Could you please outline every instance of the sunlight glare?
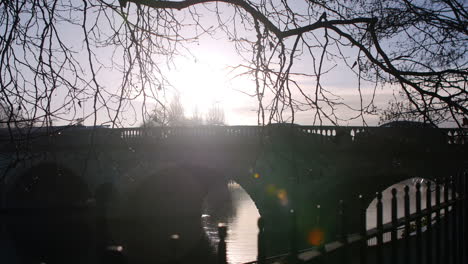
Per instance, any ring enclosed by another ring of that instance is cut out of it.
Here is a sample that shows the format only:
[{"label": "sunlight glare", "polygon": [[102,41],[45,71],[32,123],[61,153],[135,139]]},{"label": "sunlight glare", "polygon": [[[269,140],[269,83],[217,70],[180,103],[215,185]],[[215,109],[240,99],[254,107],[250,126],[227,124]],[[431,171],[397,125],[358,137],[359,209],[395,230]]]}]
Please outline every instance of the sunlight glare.
[{"label": "sunlight glare", "polygon": [[183,63],[178,63],[179,67],[170,73],[173,84],[179,91],[187,115],[191,116],[196,108],[201,114],[206,113],[209,108],[215,104],[223,105],[227,99],[225,94],[229,83],[228,72],[226,68],[227,62],[223,61],[222,55],[216,54],[205,54],[196,60],[184,59]]}]

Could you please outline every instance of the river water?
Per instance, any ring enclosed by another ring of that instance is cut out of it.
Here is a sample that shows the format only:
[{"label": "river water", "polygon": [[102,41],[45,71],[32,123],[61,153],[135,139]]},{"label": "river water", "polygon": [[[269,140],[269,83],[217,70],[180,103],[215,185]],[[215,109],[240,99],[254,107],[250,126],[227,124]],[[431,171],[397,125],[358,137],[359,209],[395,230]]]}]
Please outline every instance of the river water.
[{"label": "river water", "polygon": [[258,211],[254,203],[242,187],[235,183],[229,183],[228,188],[230,194],[231,204],[228,208],[224,208],[218,211],[209,204],[204,203],[202,219],[202,225],[214,251],[218,242],[218,224],[225,224],[228,229],[228,234],[226,242],[227,248],[227,258],[228,262],[233,264],[242,263],[255,260],[257,251],[257,221],[260,216]]}]

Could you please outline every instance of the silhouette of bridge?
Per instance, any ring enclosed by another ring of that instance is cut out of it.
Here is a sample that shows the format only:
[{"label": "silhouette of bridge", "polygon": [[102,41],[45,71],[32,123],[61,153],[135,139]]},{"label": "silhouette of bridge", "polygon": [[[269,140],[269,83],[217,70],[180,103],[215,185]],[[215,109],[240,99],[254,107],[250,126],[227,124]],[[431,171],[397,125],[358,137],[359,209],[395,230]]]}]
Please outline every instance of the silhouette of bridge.
[{"label": "silhouette of bridge", "polygon": [[[108,218],[128,219],[139,222],[131,230],[113,234],[117,241],[121,237],[130,237],[139,229],[143,235],[166,238],[175,233],[180,234],[180,243],[188,246],[200,232],[200,218],[202,201],[209,193],[219,191],[230,181],[235,181],[245,189],[255,203],[261,216],[267,219],[265,229],[272,242],[271,248],[289,232],[290,221],[289,212],[294,209],[297,218],[298,244],[305,244],[310,230],[320,228],[328,241],[337,237],[335,207],[339,200],[352,200],[361,194],[370,202],[375,198],[375,193],[403,180],[415,177],[430,179],[451,175],[468,165],[467,130],[430,128],[296,126],[286,125],[273,125],[264,127],[249,126],[118,128],[59,127],[16,131],[0,131],[0,151],[2,156],[0,172],[3,177],[1,188],[2,208],[60,206],[90,203],[104,193],[109,205]],[[350,217],[348,231],[357,228],[359,220],[357,213],[355,218]],[[151,226],[157,227],[153,233],[144,231],[149,226],[147,221],[137,219],[151,219]],[[359,204],[347,204],[347,210],[358,210]],[[144,247],[135,239],[128,247]],[[317,210],[321,211],[321,219],[316,218]],[[126,229],[118,226],[114,230]]]}]

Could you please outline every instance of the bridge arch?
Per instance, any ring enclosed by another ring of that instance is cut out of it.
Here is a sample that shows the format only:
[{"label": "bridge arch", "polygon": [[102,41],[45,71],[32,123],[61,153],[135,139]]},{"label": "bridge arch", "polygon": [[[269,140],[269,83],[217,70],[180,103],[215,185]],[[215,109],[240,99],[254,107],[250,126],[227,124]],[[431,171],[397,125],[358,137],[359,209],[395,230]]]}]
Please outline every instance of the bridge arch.
[{"label": "bridge arch", "polygon": [[56,163],[48,162],[44,162],[32,166],[16,177],[9,185],[7,192],[6,203],[7,207],[40,207],[59,206],[82,205],[86,203],[91,197],[91,193],[86,182],[79,176],[70,169]]},{"label": "bridge arch", "polygon": [[91,193],[83,179],[77,175],[71,170],[55,163],[45,162],[33,166],[26,170],[22,175],[18,175],[10,187],[6,196],[6,206],[10,208],[37,208],[36,212],[25,217],[21,215],[9,215],[5,220],[10,239],[22,258],[21,262],[28,263],[44,262],[49,263],[82,263],[88,261],[87,256],[81,252],[90,252],[95,246],[93,223],[95,219],[90,219],[76,211],[68,211],[64,213],[49,211],[44,208],[53,207],[59,207],[64,208],[86,204],[91,197]]},{"label": "bridge arch", "polygon": [[[174,163],[160,166],[147,164],[126,173],[125,177],[115,183],[118,195],[112,204],[111,215],[119,215],[119,218],[124,219],[122,223],[116,223],[111,227],[113,239],[122,244],[132,262],[139,262],[154,259],[171,261],[174,257],[173,246],[170,242],[173,235],[177,235],[177,258],[186,258],[203,250],[208,250],[207,254],[211,254],[211,248],[202,246],[207,243],[201,221],[203,201],[210,193],[227,188],[229,177],[219,169],[212,168],[186,163]],[[158,251],[151,250],[157,245]]]}]

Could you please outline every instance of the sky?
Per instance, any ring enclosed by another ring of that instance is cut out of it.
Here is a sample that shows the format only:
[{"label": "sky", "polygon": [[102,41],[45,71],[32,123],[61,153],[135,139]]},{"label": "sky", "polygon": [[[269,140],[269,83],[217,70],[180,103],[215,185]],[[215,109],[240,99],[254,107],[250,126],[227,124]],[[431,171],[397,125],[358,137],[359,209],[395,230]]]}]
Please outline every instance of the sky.
[{"label": "sky", "polygon": [[[254,96],[248,96],[255,93],[255,82],[251,76],[234,76],[239,72],[233,72],[229,67],[243,63],[240,56],[236,51],[233,43],[227,40],[225,34],[215,34],[214,36],[204,35],[195,42],[187,44],[189,52],[174,58],[170,67],[164,67],[165,76],[171,84],[167,88],[165,99],[167,104],[177,93],[181,99],[188,118],[196,110],[202,114],[206,113],[209,108],[216,104],[224,108],[226,125],[257,125],[258,99]],[[322,82],[325,88],[330,90],[342,98],[342,101],[355,107],[359,107],[359,97],[357,91],[357,77],[340,62],[327,61],[324,68],[334,68],[331,72],[324,75]],[[57,25],[66,43],[83,52],[83,56],[77,56],[79,63],[85,68],[89,68],[82,38],[82,30],[80,26],[67,26]],[[133,103],[134,108],[128,108],[124,114],[123,126],[138,126],[142,124],[141,110],[142,98],[137,98]],[[122,76],[111,68],[98,70],[102,84],[105,88],[111,90],[120,85]],[[384,108],[393,96],[394,90],[388,87],[379,87],[376,91],[377,96],[374,102],[377,107]],[[309,57],[302,57],[295,60],[293,70],[312,73],[312,62]],[[295,123],[305,125],[313,124],[313,112],[296,112]],[[315,85],[315,78],[309,77],[298,77],[299,84],[307,92],[313,93]],[[92,100],[82,104],[84,108],[77,110],[76,119],[88,115],[92,112]],[[212,14],[202,12],[204,25],[208,27],[218,24],[216,17]],[[97,57],[104,60],[110,57],[118,47],[96,50]],[[368,102],[372,96],[373,86],[363,82],[362,88],[364,102]],[[57,90],[54,108],[61,108],[65,92]],[[367,125],[378,125],[378,116],[366,116]],[[98,111],[98,124],[108,121],[105,111]],[[357,119],[350,121],[338,123],[342,125],[362,125],[362,119]],[[341,117],[350,118],[353,113],[343,109],[338,111]],[[229,16],[232,10],[223,5],[222,16]],[[255,36],[255,32],[240,32],[239,36],[250,37]],[[92,125],[94,120],[92,115],[85,120],[85,125]],[[346,49],[351,59],[355,55],[355,51]],[[155,103],[150,101],[148,105],[150,112]],[[58,121],[55,125],[68,125],[63,121]],[[293,91],[293,97],[299,98],[298,93]],[[181,33],[191,33],[185,29],[181,29]],[[291,40],[287,40],[287,44],[291,44]],[[155,59],[164,60],[156,56]],[[103,28],[107,25],[98,25]]]},{"label": "sky", "polygon": [[[232,42],[228,41],[222,33],[213,37],[204,35],[196,43],[188,44],[191,55],[174,58],[174,67],[167,71],[167,77],[172,86],[167,92],[168,101],[175,93],[179,95],[185,108],[186,114],[189,118],[195,109],[203,114],[214,104],[220,105],[225,110],[226,124],[231,125],[257,125],[258,98],[247,95],[255,93],[255,81],[250,77],[242,76],[235,77],[236,72],[232,72],[230,67],[243,63]],[[358,81],[354,73],[350,71],[344,63],[339,61],[325,61],[325,68],[334,68],[331,72],[324,75],[322,82],[324,87],[341,96],[344,102],[358,108],[360,100],[357,90]],[[375,105],[383,110],[393,97],[394,89],[390,87],[377,87],[376,92]],[[311,59],[304,56],[295,60],[294,69],[311,74]],[[312,124],[314,113],[310,111],[306,112],[296,112],[295,123],[306,125]],[[307,77],[297,77],[304,90],[312,93],[315,88],[315,78]],[[374,85],[362,81],[362,92],[365,105],[372,97]],[[378,125],[379,117],[370,115],[365,117],[368,125]],[[206,14],[206,26],[216,25],[215,17],[211,14]],[[363,125],[362,118],[350,121],[343,122],[339,125]],[[356,114],[343,109],[339,110],[341,117],[348,118]],[[343,50],[351,57],[356,55],[356,50]],[[297,98],[302,97],[296,92],[292,95]],[[245,36],[252,35],[252,32],[245,32]],[[238,35],[244,36],[244,32]]]},{"label": "sky", "polygon": [[[226,120],[229,125],[256,125],[258,102],[256,97],[246,95],[255,93],[255,84],[252,79],[245,77],[235,77],[228,66],[240,63],[238,56],[229,42],[221,40],[210,40],[206,39],[190,50],[196,58],[179,57],[175,61],[176,68],[167,73],[172,85],[174,93],[179,93],[188,117],[194,109],[205,113],[209,107],[215,103],[220,105],[225,109]],[[343,101],[355,106],[359,106],[359,97],[357,91],[357,80],[353,74],[340,66],[325,77],[323,81],[326,88],[331,90],[342,97]],[[381,108],[385,108],[389,100],[393,98],[393,89],[387,89],[377,88],[375,104]],[[313,122],[313,113],[309,112],[297,112],[296,117],[296,123],[307,125]],[[315,78],[300,78],[304,90],[313,91],[315,84]],[[365,101],[370,100],[373,86],[364,84],[363,95]],[[367,116],[366,121],[371,125],[378,125],[378,116]],[[345,125],[358,125],[363,123],[360,119],[341,124]],[[303,60],[297,62],[299,68],[305,68],[310,62]],[[342,110],[344,117],[352,114]]]}]

